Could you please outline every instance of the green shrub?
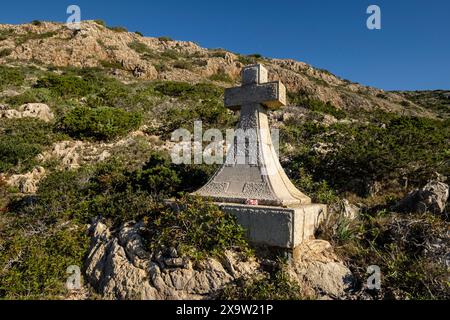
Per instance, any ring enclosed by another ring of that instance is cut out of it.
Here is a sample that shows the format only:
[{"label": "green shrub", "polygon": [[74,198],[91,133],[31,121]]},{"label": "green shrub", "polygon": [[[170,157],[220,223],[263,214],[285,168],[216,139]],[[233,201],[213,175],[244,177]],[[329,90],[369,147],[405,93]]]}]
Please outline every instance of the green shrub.
[{"label": "green shrub", "polygon": [[3,58],[8,56],[12,53],[12,49],[7,48],[5,49],[0,50],[0,58]]},{"label": "green shrub", "polygon": [[94,20],[94,22],[101,26],[106,27],[106,24],[104,20],[98,19],[96,20]]},{"label": "green shrub", "polygon": [[74,265],[82,267],[85,253],[89,243],[85,230],[80,226],[68,224],[62,227],[53,226],[53,231],[39,232],[28,230],[29,235],[23,230],[11,228],[7,237],[1,244],[0,261],[3,270],[0,274],[0,298],[7,299],[61,299],[68,293],[64,285],[68,275],[66,271],[69,266]]},{"label": "green shrub", "polygon": [[176,201],[173,205],[174,209],[162,209],[155,211],[145,220],[147,229],[146,238],[152,252],[164,248],[173,247],[177,248],[181,254],[187,255],[197,259],[201,259],[209,255],[217,256],[221,256],[225,250],[235,248],[240,250],[248,254],[250,253],[245,237],[244,229],[236,222],[235,218],[222,212],[216,205],[201,199],[186,196],[181,199]]},{"label": "green shrub", "polygon": [[38,20],[34,20],[30,23],[35,26],[39,26],[42,25],[42,22]]},{"label": "green shrub", "polygon": [[289,274],[285,270],[286,266],[279,262],[275,271],[271,273],[266,273],[261,277],[253,277],[249,279],[239,279],[234,283],[225,287],[219,294],[218,299],[223,300],[302,300],[302,288],[290,278]]},{"label": "green shrub", "polygon": [[76,76],[68,75],[61,75],[51,74],[38,80],[34,87],[37,88],[46,88],[52,91],[56,95],[62,97],[68,98],[73,97],[82,97],[94,91],[95,88],[92,87],[89,82],[82,78]]},{"label": "green shrub", "polygon": [[26,118],[21,119],[5,119],[0,122],[0,172],[5,172],[17,166],[19,172],[31,169],[36,163],[35,157],[42,151],[44,147],[49,146],[54,142],[63,137],[53,133],[51,125],[36,119]]},{"label": "green shrub", "polygon": [[[287,163],[290,172],[296,173],[295,167],[300,165],[313,175],[314,181],[325,181],[336,190],[353,192],[363,196],[370,193],[369,186],[375,182],[386,184],[397,184],[406,178],[411,186],[421,187],[433,176],[433,172],[448,172],[448,149],[447,142],[450,134],[448,124],[442,121],[423,118],[403,117],[396,116],[387,122],[384,127],[376,124],[335,124],[328,127],[309,123],[300,126],[288,127],[284,134],[288,131],[288,140],[299,142],[303,147],[297,149],[297,155]],[[325,154],[317,154],[313,147],[318,142],[329,144],[333,146],[330,151]]]},{"label": "green shrub", "polygon": [[82,139],[91,138],[98,140],[109,140],[121,136],[138,127],[142,121],[142,117],[140,114],[128,112],[120,109],[108,107],[89,108],[87,107],[75,107],[64,116],[60,122],[59,129],[73,137]]},{"label": "green shrub", "polygon": [[15,33],[14,29],[2,29],[4,30],[0,30],[0,41],[6,40],[7,39],[14,35]]},{"label": "green shrub", "polygon": [[129,47],[135,51],[140,54],[149,54],[154,52],[145,44],[139,41],[137,41],[135,40],[128,44]]},{"label": "green shrub", "polygon": [[20,69],[9,67],[4,66],[0,66],[0,89],[2,90],[8,87],[16,87],[21,86],[24,82],[25,78],[24,74]]},{"label": "green shrub", "polygon": [[170,42],[174,40],[170,37],[166,36],[162,36],[158,38],[160,40],[158,41],[165,42]]},{"label": "green shrub", "polygon": [[109,29],[115,32],[121,33],[124,32],[128,32],[128,31],[125,27],[119,26],[115,26],[111,27],[106,27]]},{"label": "green shrub", "polygon": [[15,42],[17,46],[21,45],[31,40],[41,40],[50,38],[55,36],[58,33],[55,31],[48,31],[50,32],[40,33],[30,33],[18,35],[15,38]]},{"label": "green shrub", "polygon": [[288,93],[289,100],[291,104],[299,106],[303,106],[313,111],[331,115],[338,119],[343,119],[347,117],[347,113],[343,110],[338,109],[333,105],[329,102],[323,102],[323,101],[308,97],[307,93],[301,91],[295,94]]},{"label": "green shrub", "polygon": [[175,60],[179,59],[182,55],[177,51],[173,49],[167,49],[161,53],[161,57],[164,58],[168,59]]},{"label": "green shrub", "polygon": [[144,37],[144,36],[141,32],[137,31],[135,31],[135,34],[140,35],[138,36]]},{"label": "green shrub", "polygon": [[215,81],[230,83],[232,83],[234,82],[232,78],[226,73],[224,71],[220,71],[216,73],[209,77],[210,80]]},{"label": "green shrub", "polygon": [[187,61],[178,61],[173,64],[173,66],[174,68],[188,70],[192,70],[193,68],[193,66],[191,62]]}]

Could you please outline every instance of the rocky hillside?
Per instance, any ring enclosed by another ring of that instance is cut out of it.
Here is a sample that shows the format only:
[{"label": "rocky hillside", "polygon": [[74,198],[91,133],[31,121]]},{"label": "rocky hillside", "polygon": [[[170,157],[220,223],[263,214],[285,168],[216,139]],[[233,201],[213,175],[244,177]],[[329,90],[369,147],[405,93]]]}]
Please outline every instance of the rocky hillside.
[{"label": "rocky hillside", "polygon": [[[108,28],[100,21],[84,22],[80,31],[71,31],[61,24],[37,21],[26,25],[0,25],[0,299],[50,298],[55,299],[172,299],[181,298],[214,299],[449,299],[448,278],[450,262],[449,198],[450,142],[449,91],[388,92],[355,84],[300,62],[239,55],[221,49],[209,50],[190,42],[174,41],[168,38],[147,38],[120,28]],[[315,201],[329,205],[330,215],[317,232],[315,240],[304,243],[300,249],[302,258],[292,265],[249,246],[239,225],[212,204],[184,195],[204,185],[216,170],[212,165],[176,165],[170,160],[171,134],[177,128],[192,129],[194,121],[201,120],[204,128],[228,129],[236,125],[237,115],[223,107],[224,88],[238,83],[241,66],[262,61],[274,77],[288,85],[290,106],[269,114],[271,126],[280,129],[280,160],[292,182]],[[83,288],[69,291],[65,288],[68,266],[79,266]],[[383,282],[380,290],[368,288],[366,271],[369,265],[380,266]],[[174,211],[163,204],[166,198],[174,198],[182,209]]]},{"label": "rocky hillside", "polygon": [[433,117],[433,112],[410,97],[400,94],[360,85],[340,78],[325,70],[317,69],[299,61],[263,58],[258,55],[244,56],[220,49],[205,49],[192,42],[174,41],[166,37],[156,38],[144,37],[137,33],[131,33],[122,28],[108,28],[100,21],[84,21],[80,31],[73,31],[61,24],[46,22],[38,22],[22,25],[0,25],[0,63],[8,63],[19,61],[57,67],[105,67],[110,69],[112,74],[126,78],[132,77],[150,80],[164,80],[183,81],[194,83],[209,80],[228,86],[239,80],[239,73],[242,65],[262,61],[269,70],[272,80],[280,79],[285,83],[292,96],[297,95],[330,103],[340,109],[357,111],[378,109],[406,114],[419,114]]}]

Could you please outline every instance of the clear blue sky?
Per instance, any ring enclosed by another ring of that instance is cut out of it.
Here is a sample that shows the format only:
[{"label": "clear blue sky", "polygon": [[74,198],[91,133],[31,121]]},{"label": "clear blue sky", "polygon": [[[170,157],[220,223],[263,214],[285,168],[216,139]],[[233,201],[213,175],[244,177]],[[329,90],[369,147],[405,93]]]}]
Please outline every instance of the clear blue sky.
[{"label": "clear blue sky", "polygon": [[[296,59],[330,71],[341,77],[357,82],[389,90],[394,89],[414,90],[419,89],[450,89],[450,0],[347,0],[343,1],[319,0],[230,0],[214,1],[186,0],[182,1],[166,0],[89,1],[85,0],[23,1],[2,1],[0,9],[0,23],[24,23],[35,19],[57,21],[67,20],[66,9],[69,4],[78,4],[82,9],[82,19],[103,19],[110,25],[126,26],[131,31],[139,31],[148,36],[159,36],[166,35],[178,40],[190,40],[209,48],[221,47],[235,52],[247,54],[258,53],[271,57]],[[366,27],[366,8],[372,4],[380,5],[382,12],[382,30],[369,31]]]}]

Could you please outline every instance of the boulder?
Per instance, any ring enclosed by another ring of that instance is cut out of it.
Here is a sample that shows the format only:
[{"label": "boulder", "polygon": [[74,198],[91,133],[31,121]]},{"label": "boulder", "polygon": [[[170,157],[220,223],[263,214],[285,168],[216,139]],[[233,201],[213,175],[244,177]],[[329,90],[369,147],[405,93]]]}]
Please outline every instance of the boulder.
[{"label": "boulder", "polygon": [[336,299],[344,297],[352,288],[354,283],[354,278],[351,272],[338,258],[335,254],[330,243],[323,240],[311,240],[302,243],[297,249],[297,258],[294,262],[292,269],[291,276],[298,281],[302,287],[310,286],[319,297],[327,297]]},{"label": "boulder", "polygon": [[26,117],[37,118],[43,121],[48,122],[52,121],[54,119],[54,115],[48,105],[40,103],[29,103],[19,107],[19,111],[22,113],[22,117]]},{"label": "boulder", "polygon": [[[167,257],[162,264],[152,260],[150,253],[145,250],[139,231],[142,225],[138,223],[128,223],[123,225],[115,236],[103,223],[96,221],[90,226],[91,244],[90,249],[85,263],[86,267],[86,278],[93,287],[107,299],[137,299],[152,300],[197,299],[211,298],[217,290],[236,279],[218,260],[211,258],[207,259],[194,268],[193,264],[182,258]],[[238,258],[234,261],[236,265],[235,269],[241,271],[236,275],[241,276],[254,274],[258,268],[258,264],[252,259],[246,261]],[[232,256],[231,252],[225,255]]]},{"label": "boulder", "polygon": [[399,202],[395,209],[400,212],[419,213],[431,212],[437,214],[441,214],[444,212],[445,208],[449,195],[449,186],[443,182],[435,181],[430,181],[426,186],[421,189],[415,190],[410,193],[403,199]]},{"label": "boulder", "polygon": [[36,103],[29,103],[21,106],[18,110],[12,109],[7,110],[5,106],[1,106],[0,111],[0,118],[6,118],[10,119],[17,118],[36,118],[46,122],[50,122],[54,119],[54,115],[51,110],[46,104]]},{"label": "boulder", "polygon": [[8,186],[16,188],[22,193],[27,194],[35,194],[38,189],[38,184],[41,179],[45,177],[46,173],[45,169],[42,167],[36,167],[30,172],[25,174],[17,175],[13,175],[6,179],[6,182]]}]

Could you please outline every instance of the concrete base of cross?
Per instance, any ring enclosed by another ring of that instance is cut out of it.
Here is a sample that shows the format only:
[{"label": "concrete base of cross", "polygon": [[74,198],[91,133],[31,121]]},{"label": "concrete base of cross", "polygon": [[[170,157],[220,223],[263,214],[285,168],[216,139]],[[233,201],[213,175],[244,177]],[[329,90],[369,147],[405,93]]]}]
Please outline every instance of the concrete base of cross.
[{"label": "concrete base of cross", "polygon": [[327,212],[327,205],[315,204],[301,205],[291,208],[287,208],[267,206],[258,206],[224,203],[217,203],[221,210],[236,217],[237,221],[246,231],[247,238],[250,243],[258,247],[267,247],[273,252],[277,251],[286,254],[290,258],[296,259],[296,247],[305,240],[314,239],[314,234],[321,222],[325,219]]}]

